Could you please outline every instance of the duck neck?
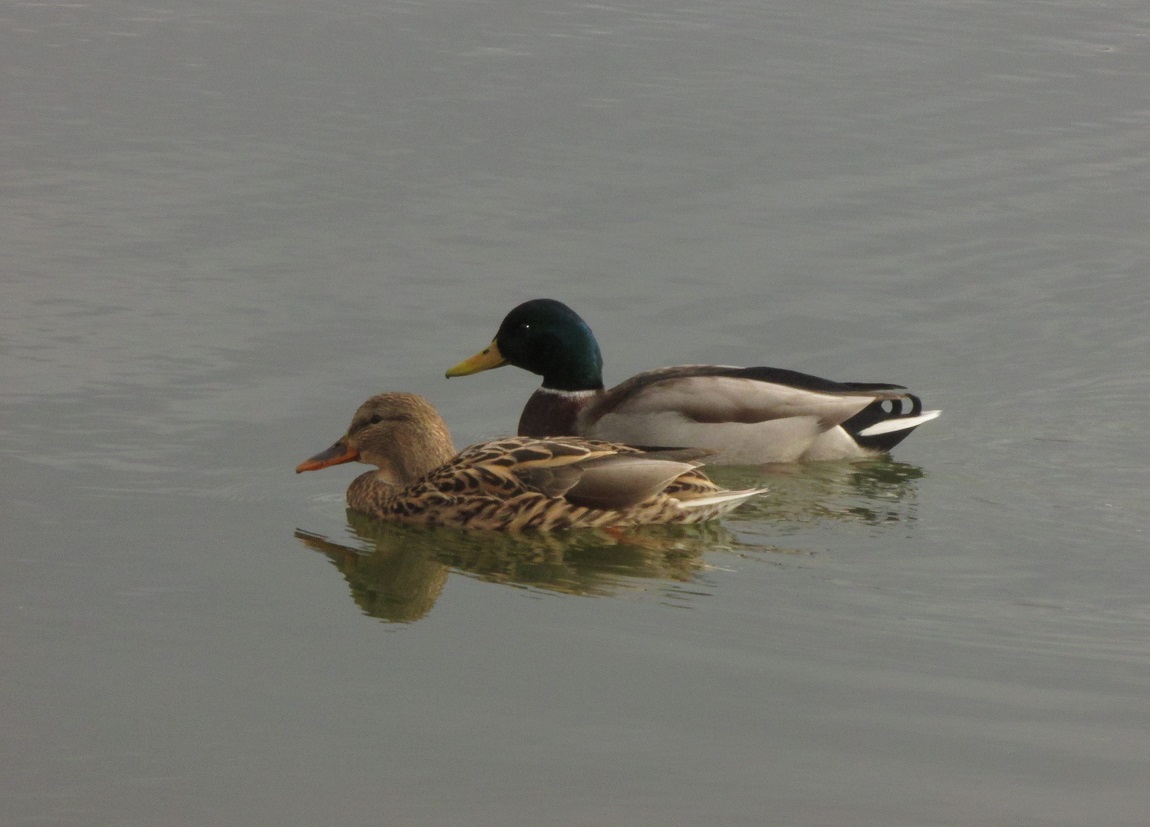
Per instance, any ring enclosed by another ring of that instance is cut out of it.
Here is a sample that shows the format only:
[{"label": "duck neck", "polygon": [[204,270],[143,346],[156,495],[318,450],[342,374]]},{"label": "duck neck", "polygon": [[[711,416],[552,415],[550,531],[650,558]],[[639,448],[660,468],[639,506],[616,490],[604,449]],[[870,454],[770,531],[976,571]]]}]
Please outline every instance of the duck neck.
[{"label": "duck neck", "polygon": [[518,435],[538,438],[554,436],[580,436],[580,414],[599,394],[601,390],[554,390],[545,386],[536,391],[528,400],[521,415],[518,428]]},{"label": "duck neck", "polygon": [[603,360],[598,344],[589,328],[580,319],[580,325],[560,332],[536,336],[519,360],[510,360],[542,376],[542,388],[554,391],[589,391],[602,390],[604,386],[602,376]]},{"label": "duck neck", "polygon": [[376,516],[380,516],[388,513],[388,508],[396,495],[397,487],[389,481],[380,478],[379,470],[374,469],[358,476],[349,486],[346,496],[347,504],[354,510]]},{"label": "duck neck", "polygon": [[555,354],[548,361],[546,368],[542,372],[542,388],[546,390],[566,392],[594,391],[603,389],[602,370],[602,359],[596,345],[592,342],[589,349],[585,349],[573,356]]}]

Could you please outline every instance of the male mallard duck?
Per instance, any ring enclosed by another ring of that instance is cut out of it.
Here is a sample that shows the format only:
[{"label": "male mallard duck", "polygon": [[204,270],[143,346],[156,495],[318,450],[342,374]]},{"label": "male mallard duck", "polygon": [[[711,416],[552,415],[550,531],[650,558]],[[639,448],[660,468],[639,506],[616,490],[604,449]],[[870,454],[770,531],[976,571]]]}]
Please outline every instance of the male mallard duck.
[{"label": "male mallard duck", "polygon": [[346,492],[349,507],[387,521],[504,530],[629,526],[652,523],[694,523],[719,516],[761,490],[728,491],[717,486],[697,469],[699,462],[650,455],[631,447],[575,437],[543,439],[515,437],[474,445],[456,455],[446,424],[432,405],[419,395],[392,392],[376,395],[359,407],[346,434],[329,448],[297,466],[297,473],[357,460],[379,467],[356,478]]},{"label": "male mallard duck", "polygon": [[543,376],[542,386],[529,398],[519,420],[518,434],[528,436],[578,435],[638,446],[689,446],[711,450],[708,462],[730,464],[856,459],[881,455],[897,444],[917,426],[940,415],[940,410],[923,411],[921,400],[898,385],[838,382],[779,368],[690,365],[645,371],[608,390],[603,387],[601,350],[587,323],[561,301],[539,298],[519,305],[506,316],[490,346],[447,371],[447,377],[462,376],[510,364]]}]

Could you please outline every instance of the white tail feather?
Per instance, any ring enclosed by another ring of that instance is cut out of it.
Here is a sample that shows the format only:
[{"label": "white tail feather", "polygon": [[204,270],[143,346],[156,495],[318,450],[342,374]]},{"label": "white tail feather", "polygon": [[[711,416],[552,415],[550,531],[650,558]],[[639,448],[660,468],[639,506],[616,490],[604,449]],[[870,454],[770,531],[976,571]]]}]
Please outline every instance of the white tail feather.
[{"label": "white tail feather", "polygon": [[769,489],[763,488],[761,489],[751,489],[736,491],[729,491],[705,497],[683,500],[680,503],[683,508],[688,509],[700,508],[722,504],[728,504],[732,507],[739,502],[759,494],[766,493]]},{"label": "white tail feather", "polygon": [[898,431],[915,427],[938,417],[943,412],[940,410],[932,410],[913,417],[903,417],[889,419],[868,427],[858,432],[858,436],[869,437]]}]

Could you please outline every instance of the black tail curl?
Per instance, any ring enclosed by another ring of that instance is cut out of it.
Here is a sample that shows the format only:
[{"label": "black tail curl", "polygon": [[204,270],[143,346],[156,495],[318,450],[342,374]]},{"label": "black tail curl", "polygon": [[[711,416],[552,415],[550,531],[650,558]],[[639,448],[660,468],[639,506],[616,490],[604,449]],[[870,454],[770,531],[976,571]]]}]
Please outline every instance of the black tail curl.
[{"label": "black tail curl", "polygon": [[914,427],[868,436],[860,436],[860,432],[878,423],[896,419],[913,417],[921,414],[923,410],[922,402],[918,396],[908,393],[902,399],[876,400],[854,416],[842,423],[842,427],[852,436],[859,445],[867,449],[883,452],[889,451],[916,429]]}]

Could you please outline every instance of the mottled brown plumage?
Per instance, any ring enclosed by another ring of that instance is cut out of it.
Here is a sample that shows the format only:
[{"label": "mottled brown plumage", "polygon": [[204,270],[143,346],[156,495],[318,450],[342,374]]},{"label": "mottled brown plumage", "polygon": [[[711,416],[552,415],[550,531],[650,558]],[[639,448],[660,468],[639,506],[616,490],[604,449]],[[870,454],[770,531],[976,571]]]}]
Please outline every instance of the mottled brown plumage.
[{"label": "mottled brown plumage", "polygon": [[696,467],[700,464],[683,452],[649,454],[632,447],[579,437],[545,438],[514,437],[475,445],[455,454],[446,425],[430,402],[417,395],[393,392],[373,396],[358,409],[346,434],[328,449],[297,466],[297,473],[355,460],[378,466],[353,480],[347,491],[348,504],[354,509],[387,521],[515,531],[698,522],[719,516],[761,490],[727,491],[714,484]]}]

